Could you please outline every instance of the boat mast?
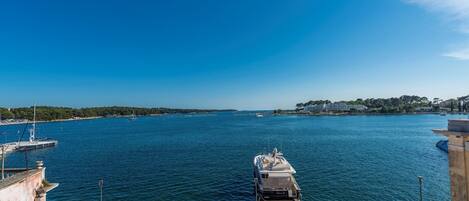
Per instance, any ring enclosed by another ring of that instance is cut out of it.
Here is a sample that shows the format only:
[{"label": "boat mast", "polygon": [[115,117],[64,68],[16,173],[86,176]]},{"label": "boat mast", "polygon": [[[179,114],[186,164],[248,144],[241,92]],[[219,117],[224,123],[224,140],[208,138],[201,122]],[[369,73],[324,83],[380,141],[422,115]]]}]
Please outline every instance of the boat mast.
[{"label": "boat mast", "polygon": [[33,110],[33,119],[32,128],[30,130],[30,134],[29,141],[32,142],[35,140],[35,136],[36,122],[36,105],[34,105]]}]

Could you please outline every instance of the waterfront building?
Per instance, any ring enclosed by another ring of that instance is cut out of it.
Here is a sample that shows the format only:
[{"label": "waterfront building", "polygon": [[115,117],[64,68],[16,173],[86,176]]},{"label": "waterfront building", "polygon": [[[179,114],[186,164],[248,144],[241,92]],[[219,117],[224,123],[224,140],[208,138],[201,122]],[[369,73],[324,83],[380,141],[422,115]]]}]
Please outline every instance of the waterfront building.
[{"label": "waterfront building", "polygon": [[57,187],[59,185],[55,183],[50,183],[46,181],[45,174],[45,168],[42,161],[36,161],[36,168],[5,168],[2,172],[2,180],[0,180],[0,200],[5,201],[46,201],[46,194],[51,190]]},{"label": "waterfront building", "polygon": [[418,107],[414,110],[417,112],[432,112],[433,111],[433,107]]},{"label": "waterfront building", "polygon": [[441,107],[439,109],[440,112],[451,112],[451,108]]},{"label": "waterfront building", "polygon": [[459,119],[457,120],[448,120],[448,129],[434,129],[433,132],[448,137],[448,157],[449,169],[451,193],[452,201],[469,201],[469,119]]},{"label": "waterfront building", "polygon": [[365,111],[369,108],[363,105],[349,105],[350,109],[350,110],[361,111]]},{"label": "waterfront building", "polygon": [[458,108],[459,112],[467,112],[469,100],[469,95],[467,96],[459,97],[458,99],[459,103],[458,104]]},{"label": "waterfront building", "polygon": [[334,103],[328,104],[326,107],[326,111],[339,112],[350,111],[350,107],[345,103],[341,102],[336,102]]},{"label": "waterfront building", "polygon": [[304,111],[311,112],[320,112],[325,111],[326,107],[326,104],[314,104],[312,105],[308,105],[304,106]]},{"label": "waterfront building", "polygon": [[340,112],[359,111],[364,111],[368,109],[366,106],[362,105],[350,105],[343,102],[334,102],[336,103],[322,104],[312,105],[308,105],[304,106],[304,111],[313,112]]}]

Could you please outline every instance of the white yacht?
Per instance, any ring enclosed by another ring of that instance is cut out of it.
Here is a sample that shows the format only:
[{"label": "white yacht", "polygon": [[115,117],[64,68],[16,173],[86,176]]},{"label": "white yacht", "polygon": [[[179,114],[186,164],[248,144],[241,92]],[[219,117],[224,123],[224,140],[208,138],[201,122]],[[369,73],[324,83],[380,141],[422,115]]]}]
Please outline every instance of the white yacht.
[{"label": "white yacht", "polygon": [[258,155],[254,158],[254,183],[255,187],[256,201],[276,200],[301,201],[301,190],[294,177],[295,170],[288,161],[284,158],[282,153],[278,152],[276,148],[274,148],[273,153]]},{"label": "white yacht", "polygon": [[265,116],[261,113],[256,113],[256,117],[260,118]]}]

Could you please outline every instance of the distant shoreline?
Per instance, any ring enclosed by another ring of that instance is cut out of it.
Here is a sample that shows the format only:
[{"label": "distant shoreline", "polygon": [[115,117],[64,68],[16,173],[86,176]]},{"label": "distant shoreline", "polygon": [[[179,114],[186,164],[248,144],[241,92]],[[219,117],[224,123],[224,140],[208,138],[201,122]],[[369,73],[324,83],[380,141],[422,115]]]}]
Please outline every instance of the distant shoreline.
[{"label": "distant shoreline", "polygon": [[235,111],[237,110],[226,109],[222,110],[212,109],[187,109],[165,108],[150,108],[128,107],[117,106],[105,107],[74,108],[49,106],[36,106],[36,113],[34,113],[33,107],[11,108],[0,108],[0,119],[3,119],[3,125],[22,124],[31,122],[35,114],[36,114],[36,122],[57,122],[62,121],[83,120],[107,117],[122,117],[145,116],[152,116],[168,114],[195,114],[217,112]]},{"label": "distant shoreline", "polygon": [[[74,121],[91,120],[105,118],[129,118],[133,117],[133,115],[106,115],[108,116],[104,116],[82,117],[76,117],[65,119],[43,120],[39,120],[35,122],[37,123],[44,123],[61,122]],[[154,114],[138,115],[134,115],[137,117],[150,117],[167,115],[172,114],[205,114],[217,112],[232,112],[237,110],[215,110],[213,111],[201,111],[185,113],[162,113]],[[32,123],[32,121],[27,119],[11,119],[9,120],[4,120],[0,121],[0,126],[16,125],[27,124]]]},{"label": "distant shoreline", "polygon": [[[98,117],[81,117],[66,119],[58,119],[46,121],[36,121],[36,123],[42,123],[59,122],[76,121],[86,120],[90,120],[103,118],[105,117],[101,117],[97,116]],[[17,125],[32,123],[32,121],[26,120],[17,120],[13,121],[2,121],[0,122],[0,126]]]},{"label": "distant shoreline", "polygon": [[[443,114],[441,112],[419,112],[399,113],[365,113],[367,112],[361,113],[345,113],[347,112],[341,113],[333,113],[335,112],[327,113],[326,112],[320,113],[314,113],[294,112],[285,112],[281,111],[283,112],[274,112],[271,114],[276,115],[280,115],[278,116],[284,115],[289,116],[287,115],[296,116],[353,116],[368,115],[372,116],[389,115],[423,115],[428,114],[439,115]],[[448,115],[468,115],[469,113],[469,112],[448,112],[443,115],[443,116]]]}]

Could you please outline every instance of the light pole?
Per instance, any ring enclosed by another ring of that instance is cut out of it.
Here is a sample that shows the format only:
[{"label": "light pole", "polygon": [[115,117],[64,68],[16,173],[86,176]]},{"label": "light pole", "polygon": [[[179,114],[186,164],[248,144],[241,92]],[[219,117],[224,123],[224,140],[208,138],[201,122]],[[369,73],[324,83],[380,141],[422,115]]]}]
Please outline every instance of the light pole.
[{"label": "light pole", "polygon": [[420,201],[423,201],[423,178],[422,176],[418,176],[419,184],[419,193]]},{"label": "light pole", "polygon": [[103,199],[103,192],[104,180],[101,178],[99,181],[98,186],[99,184],[100,192],[100,201],[104,200]]},{"label": "light pole", "polygon": [[[4,168],[5,164],[5,159],[6,153],[5,153],[8,147],[7,146],[9,145],[5,144],[2,144],[1,147],[1,164],[2,162],[1,167],[1,178],[2,180],[5,179],[4,171],[5,167]],[[2,133],[3,136],[6,133]],[[6,134],[5,137],[6,139]]]},{"label": "light pole", "polygon": [[4,160],[5,156],[5,146],[7,145],[3,144],[2,143],[1,149],[2,153],[1,154],[2,162],[1,171],[1,175],[2,181],[5,177],[4,176],[4,166],[5,158]]}]

